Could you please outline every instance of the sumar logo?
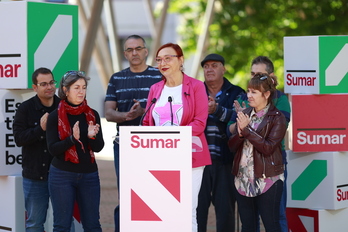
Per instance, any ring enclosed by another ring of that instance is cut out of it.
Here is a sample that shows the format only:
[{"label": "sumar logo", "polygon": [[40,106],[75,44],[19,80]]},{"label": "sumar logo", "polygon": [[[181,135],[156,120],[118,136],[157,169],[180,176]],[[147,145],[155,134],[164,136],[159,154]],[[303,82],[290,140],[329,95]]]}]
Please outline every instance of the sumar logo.
[{"label": "sumar logo", "polygon": [[[292,86],[314,86],[316,85],[316,81],[317,77],[313,76],[315,77],[307,76],[309,77],[303,76],[294,76],[290,73],[288,73],[286,77],[287,83],[287,85]],[[290,72],[294,72],[296,71],[290,70],[287,71]]]},{"label": "sumar logo", "polygon": [[[0,64],[0,78],[18,78],[19,68],[21,68],[21,64],[3,64],[5,65]],[[10,55],[5,54],[1,55],[0,53],[0,58],[5,57],[9,57]]]},{"label": "sumar logo", "polygon": [[[314,134],[309,132],[305,132],[306,129],[298,129],[297,137],[297,143],[301,145],[305,145],[306,144],[310,145],[329,144],[343,144],[345,143],[345,139],[347,135],[344,133],[338,134],[329,134],[328,132],[325,134]],[[328,129],[319,128],[317,129],[308,129],[306,130],[319,131],[327,131]],[[331,128],[331,130],[345,130],[345,128]]]},{"label": "sumar logo", "polygon": [[177,148],[180,141],[180,139],[167,139],[147,138],[141,138],[137,135],[135,135],[131,137],[131,147],[136,148]]}]

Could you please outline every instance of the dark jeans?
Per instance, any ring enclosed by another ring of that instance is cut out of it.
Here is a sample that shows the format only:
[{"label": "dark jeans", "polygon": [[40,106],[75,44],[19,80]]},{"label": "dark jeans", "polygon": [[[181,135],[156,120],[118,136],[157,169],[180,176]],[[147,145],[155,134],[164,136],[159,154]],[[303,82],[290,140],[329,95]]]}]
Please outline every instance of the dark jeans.
[{"label": "dark jeans", "polygon": [[[283,191],[280,203],[280,220],[281,232],[288,232],[288,226],[286,214],[287,193],[287,164],[283,164],[285,165],[284,174]],[[259,224],[260,219],[258,219],[258,223],[257,232],[260,232],[260,222]]]},{"label": "dark jeans", "polygon": [[77,202],[81,218],[82,225],[85,231],[102,232],[101,226],[99,221],[100,217],[99,211],[100,199],[100,181],[98,171],[91,173],[77,173],[60,170],[51,165],[50,167],[49,184],[49,193],[50,191],[54,220],[54,225],[53,232],[68,232],[70,231],[75,201]]},{"label": "dark jeans", "polygon": [[216,232],[235,232],[235,196],[233,188],[234,182],[234,178],[231,172],[231,165],[223,164],[220,160],[213,159],[212,164],[205,167],[203,175],[202,183],[199,195],[198,201],[197,214],[198,228],[198,232],[207,232],[207,221],[209,208],[211,203],[213,204],[215,209],[216,223]]},{"label": "dark jeans", "polygon": [[[119,144],[116,142],[114,142],[114,161],[116,176],[117,183],[118,195],[119,197]],[[120,230],[120,214],[119,205],[117,205],[114,210],[114,218],[115,228],[115,232],[119,232]]]},{"label": "dark jeans", "polygon": [[279,180],[273,184],[273,186],[269,190],[262,194],[258,196],[254,197],[248,197],[240,195],[235,188],[238,207],[239,212],[242,225],[242,232],[254,232],[257,230],[258,220],[258,212],[260,215],[264,225],[267,232],[279,232],[281,231],[279,219],[280,209],[280,201],[282,196],[283,186],[283,181]]},{"label": "dark jeans", "polygon": [[285,163],[284,175],[285,179],[284,180],[283,187],[283,191],[280,204],[280,221],[281,231],[284,232],[288,232],[288,227],[286,213],[287,194],[287,166]]},{"label": "dark jeans", "polygon": [[25,202],[25,208],[27,213],[26,226],[26,232],[44,232],[44,224],[46,220],[48,206],[49,204],[49,196],[48,181],[33,180],[25,178],[23,178],[23,187]]}]

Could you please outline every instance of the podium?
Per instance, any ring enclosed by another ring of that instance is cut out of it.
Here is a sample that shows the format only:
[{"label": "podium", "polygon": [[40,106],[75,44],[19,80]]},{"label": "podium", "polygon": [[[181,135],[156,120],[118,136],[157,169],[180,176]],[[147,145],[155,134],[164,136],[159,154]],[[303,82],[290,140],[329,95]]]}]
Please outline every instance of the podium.
[{"label": "podium", "polygon": [[167,126],[163,127],[155,126],[120,126],[120,230],[123,232],[144,231],[159,232],[168,231],[192,231],[192,129],[190,126],[176,127]]}]

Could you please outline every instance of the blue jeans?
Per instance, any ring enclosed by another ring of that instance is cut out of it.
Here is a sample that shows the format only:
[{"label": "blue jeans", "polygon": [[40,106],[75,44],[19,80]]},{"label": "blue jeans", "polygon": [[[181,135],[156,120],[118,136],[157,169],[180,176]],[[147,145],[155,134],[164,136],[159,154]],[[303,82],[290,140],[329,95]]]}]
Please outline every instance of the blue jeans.
[{"label": "blue jeans", "polygon": [[214,205],[216,218],[216,232],[235,232],[235,194],[233,190],[234,181],[234,177],[231,173],[231,165],[225,164],[219,160],[213,158],[212,165],[207,165],[204,170],[202,182],[198,200],[197,214],[198,228],[198,232],[207,232],[207,224],[209,209],[211,203]]},{"label": "blue jeans", "polygon": [[44,232],[44,224],[46,220],[48,206],[49,204],[49,198],[48,181],[33,180],[29,179],[23,177],[23,189],[25,201],[25,208],[27,213],[26,226],[26,232]]},{"label": "blue jeans", "polygon": [[[116,176],[117,183],[118,195],[119,197],[119,144],[116,142],[114,142],[114,161]],[[120,210],[119,205],[117,205],[114,210],[114,218],[115,228],[115,232],[119,232],[120,230]]]},{"label": "blue jeans", "polygon": [[281,230],[280,226],[279,219],[280,210],[279,210],[283,187],[283,181],[277,180],[272,186],[269,190],[262,194],[258,196],[254,197],[248,197],[240,195],[235,188],[238,207],[239,212],[242,225],[242,232],[255,232],[257,229],[259,213],[264,224],[266,232],[280,232]]},{"label": "blue jeans", "polygon": [[53,232],[69,232],[70,230],[74,207],[75,202],[77,202],[79,209],[82,224],[84,231],[102,232],[101,226],[99,221],[100,217],[99,211],[100,199],[100,183],[98,171],[91,173],[77,173],[60,170],[51,165],[50,167],[49,184],[49,188],[53,210],[54,222]]}]

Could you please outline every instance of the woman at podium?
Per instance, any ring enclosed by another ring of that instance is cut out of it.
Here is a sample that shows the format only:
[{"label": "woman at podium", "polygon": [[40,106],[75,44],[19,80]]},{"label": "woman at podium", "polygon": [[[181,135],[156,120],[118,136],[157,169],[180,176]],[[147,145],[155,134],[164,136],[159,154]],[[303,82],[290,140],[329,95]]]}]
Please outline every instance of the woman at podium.
[{"label": "woman at podium", "polygon": [[197,232],[197,227],[196,210],[198,202],[198,194],[200,189],[204,167],[211,164],[210,154],[204,132],[208,115],[208,100],[203,82],[188,76],[183,72],[184,56],[180,46],[172,43],[168,43],[161,46],[156,53],[156,61],[159,69],[162,74],[163,80],[151,86],[143,122],[142,125],[147,126],[191,126],[194,145],[192,155],[192,231]]}]

